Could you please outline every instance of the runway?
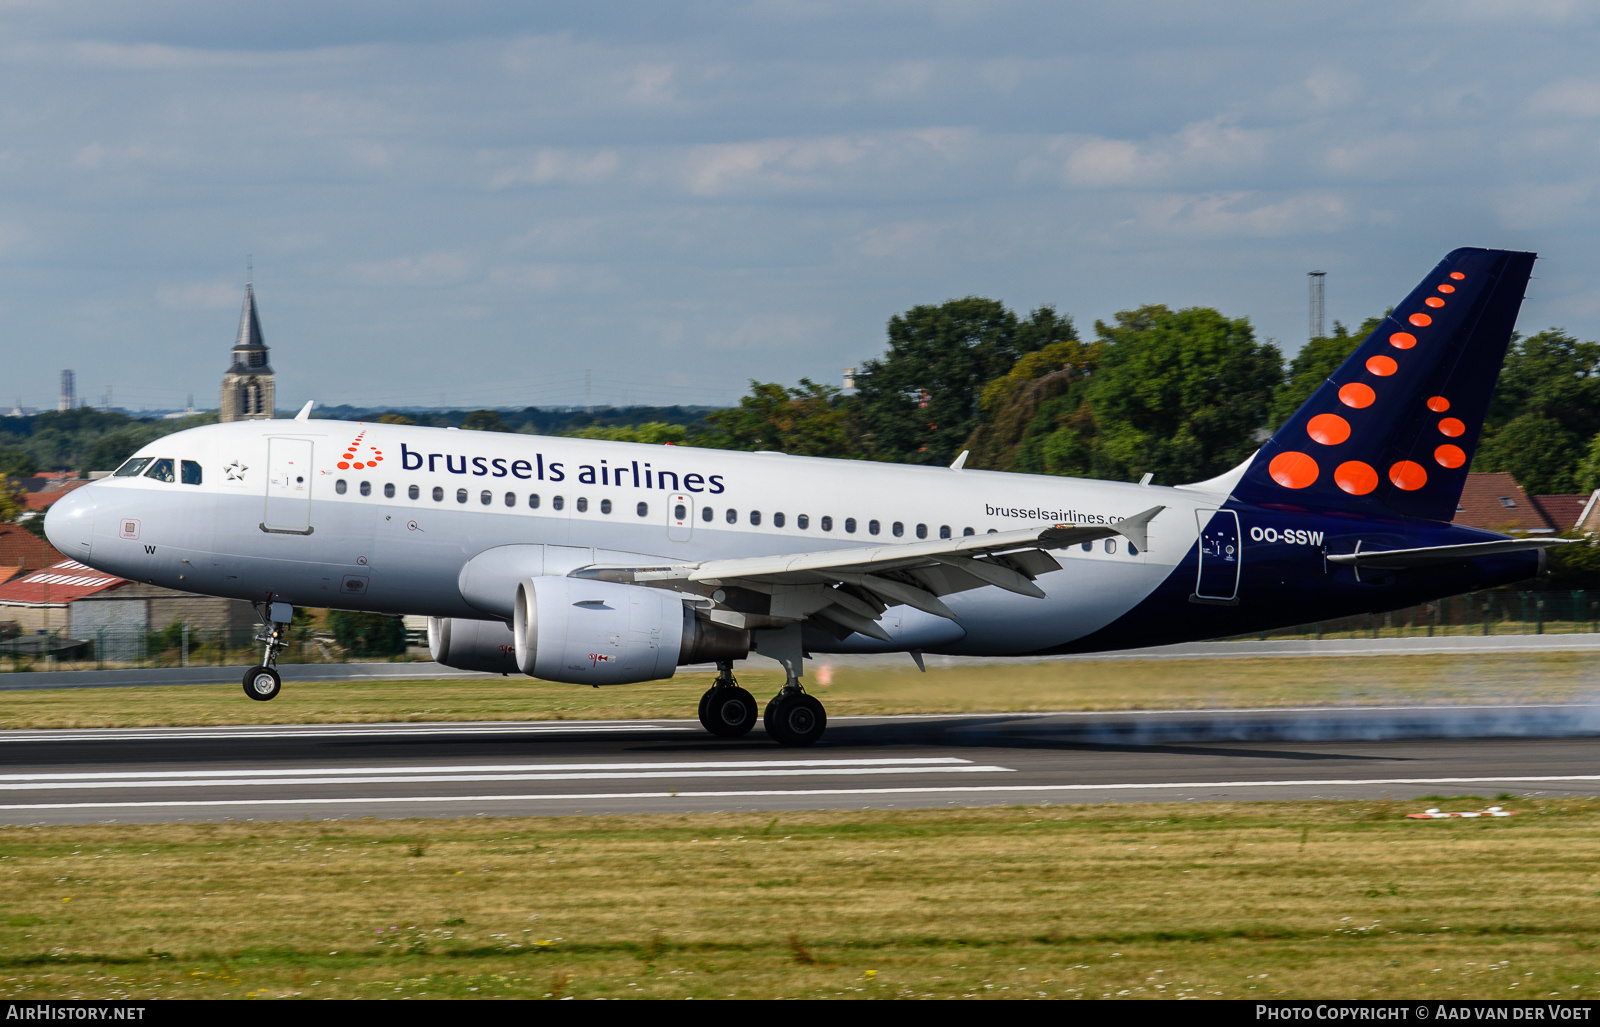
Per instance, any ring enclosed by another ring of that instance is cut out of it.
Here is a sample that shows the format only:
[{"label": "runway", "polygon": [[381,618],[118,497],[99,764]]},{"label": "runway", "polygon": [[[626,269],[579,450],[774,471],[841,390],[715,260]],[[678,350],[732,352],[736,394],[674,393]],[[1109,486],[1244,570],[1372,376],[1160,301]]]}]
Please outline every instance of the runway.
[{"label": "runway", "polygon": [[715,740],[694,723],[677,720],[132,729],[0,732],[0,823],[26,824],[767,811],[1142,801],[1401,798],[1435,794],[1600,795],[1600,711],[1588,706],[1540,705],[1017,714],[838,718],[821,744],[808,750],[781,749],[757,730],[741,741]]}]

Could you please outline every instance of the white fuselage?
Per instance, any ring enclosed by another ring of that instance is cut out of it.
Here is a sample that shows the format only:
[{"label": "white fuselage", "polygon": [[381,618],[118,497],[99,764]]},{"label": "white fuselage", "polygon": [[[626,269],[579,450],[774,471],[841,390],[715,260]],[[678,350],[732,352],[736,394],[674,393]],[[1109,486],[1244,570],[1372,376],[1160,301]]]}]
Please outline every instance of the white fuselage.
[{"label": "white fuselage", "polygon": [[828,550],[1054,524],[1108,523],[1160,504],[1167,508],[1149,524],[1148,549],[1134,553],[1124,539],[1107,539],[1057,552],[1064,569],[1042,575],[1043,601],[988,587],[948,596],[955,623],[896,606],[883,619],[894,644],[853,634],[834,647],[839,652],[916,648],[948,653],[1017,654],[1059,646],[1097,630],[1124,614],[1167,578],[1197,542],[1197,513],[1222,506],[1226,492],[968,470],[329,420],[272,420],[201,427],[170,435],[141,449],[139,455],[199,465],[199,484],[137,476],[111,477],[71,493],[50,525],[68,555],[125,578],[211,595],[380,612],[487,618],[494,616],[464,599],[459,580],[466,562],[492,548],[543,546],[543,574],[563,574],[578,566],[649,558],[683,562]]}]

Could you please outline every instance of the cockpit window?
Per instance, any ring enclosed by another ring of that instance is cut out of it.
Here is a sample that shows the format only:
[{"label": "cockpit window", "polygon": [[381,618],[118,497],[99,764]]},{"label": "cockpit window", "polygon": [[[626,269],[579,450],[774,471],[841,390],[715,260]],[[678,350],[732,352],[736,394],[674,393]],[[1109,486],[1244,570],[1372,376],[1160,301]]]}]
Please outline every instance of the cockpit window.
[{"label": "cockpit window", "polygon": [[153,459],[148,457],[132,457],[113,472],[113,476],[137,476]]},{"label": "cockpit window", "polygon": [[156,459],[144,475],[165,482],[170,483],[175,481],[175,473],[174,460],[168,458]]},{"label": "cockpit window", "polygon": [[182,484],[195,485],[202,484],[202,467],[197,461],[181,460],[181,480]]}]

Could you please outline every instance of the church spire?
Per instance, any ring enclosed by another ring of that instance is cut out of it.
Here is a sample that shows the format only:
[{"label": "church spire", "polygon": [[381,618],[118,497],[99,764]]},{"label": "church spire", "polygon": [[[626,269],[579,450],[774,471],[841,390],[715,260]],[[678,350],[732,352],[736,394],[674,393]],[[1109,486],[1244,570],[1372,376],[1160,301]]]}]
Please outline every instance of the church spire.
[{"label": "church spire", "polygon": [[267,362],[267,350],[260,326],[252,283],[247,285],[236,341],[233,347],[233,365],[230,369],[230,373],[253,374],[272,374]]},{"label": "church spire", "polygon": [[275,410],[275,376],[267,360],[268,352],[261,330],[253,288],[253,266],[249,274],[236,340],[232,349],[232,362],[222,383],[219,419],[224,422],[246,419],[272,418]]}]

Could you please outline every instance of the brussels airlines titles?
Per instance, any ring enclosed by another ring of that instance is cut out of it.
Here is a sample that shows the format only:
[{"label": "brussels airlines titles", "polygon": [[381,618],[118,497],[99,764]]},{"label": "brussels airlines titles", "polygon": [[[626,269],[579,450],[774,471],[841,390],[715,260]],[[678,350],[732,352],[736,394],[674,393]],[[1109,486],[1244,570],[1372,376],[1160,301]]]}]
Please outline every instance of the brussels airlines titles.
[{"label": "brussels airlines titles", "polygon": [[[508,476],[520,479],[559,482],[566,480],[565,465],[561,462],[546,462],[542,453],[534,454],[534,460],[459,456],[450,454],[413,452],[402,442],[401,447],[402,469],[409,471],[425,470],[438,473],[442,461],[444,470],[449,473],[482,477],[504,478]],[[719,494],[725,491],[722,475],[690,473],[653,469],[650,462],[631,461],[629,466],[610,467],[603,458],[598,465],[578,464],[577,482],[588,484]]]}]

